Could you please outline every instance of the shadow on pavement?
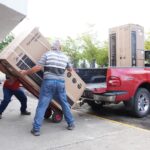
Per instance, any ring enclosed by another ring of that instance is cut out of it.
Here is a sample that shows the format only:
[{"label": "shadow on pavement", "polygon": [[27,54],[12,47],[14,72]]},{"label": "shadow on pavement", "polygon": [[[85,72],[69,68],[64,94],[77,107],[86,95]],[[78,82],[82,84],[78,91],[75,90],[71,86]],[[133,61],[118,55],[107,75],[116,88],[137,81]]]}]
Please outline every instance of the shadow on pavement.
[{"label": "shadow on pavement", "polygon": [[134,116],[133,116],[131,112],[127,110],[123,104],[124,103],[119,103],[121,104],[113,104],[105,106],[104,106],[100,109],[96,111],[94,111],[90,108],[91,107],[85,104],[85,107],[83,104],[83,107],[78,108],[78,110],[83,111],[89,114],[101,117],[112,120],[123,123],[138,127],[145,129],[146,129],[150,130],[150,113],[148,116],[141,118],[137,118]]}]

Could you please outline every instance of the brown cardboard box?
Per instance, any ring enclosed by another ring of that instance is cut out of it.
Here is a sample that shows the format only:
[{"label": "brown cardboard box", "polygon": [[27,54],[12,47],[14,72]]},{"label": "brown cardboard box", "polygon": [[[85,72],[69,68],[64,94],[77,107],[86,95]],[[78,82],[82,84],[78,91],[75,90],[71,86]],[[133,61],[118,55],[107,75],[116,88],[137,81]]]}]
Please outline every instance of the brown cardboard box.
[{"label": "brown cardboard box", "polygon": [[142,26],[135,24],[126,24],[128,25],[124,25],[117,27],[111,28],[109,31],[109,42],[110,42],[109,46],[109,51],[110,63],[109,61],[110,66],[122,66],[126,67],[137,66],[144,66],[144,29]]},{"label": "brown cardboard box", "polygon": [[[37,73],[27,76],[22,76],[19,71],[23,69],[28,69],[34,66],[43,53],[50,49],[50,45],[49,43],[42,35],[39,31],[38,28],[33,28],[35,29],[30,29],[22,34],[16,38],[1,52],[0,59],[1,64],[12,74],[19,77],[19,79],[26,89],[31,92],[31,93],[37,97],[38,97],[39,93],[40,85],[41,85],[43,72],[41,71]],[[85,84],[80,78],[74,71],[71,72],[71,76],[66,70],[66,78],[65,76],[66,84],[66,90],[68,98],[68,100],[71,106],[73,106],[78,99],[79,99],[83,92],[85,88]],[[60,105],[55,101],[53,101],[53,103],[57,108],[61,109]]]}]

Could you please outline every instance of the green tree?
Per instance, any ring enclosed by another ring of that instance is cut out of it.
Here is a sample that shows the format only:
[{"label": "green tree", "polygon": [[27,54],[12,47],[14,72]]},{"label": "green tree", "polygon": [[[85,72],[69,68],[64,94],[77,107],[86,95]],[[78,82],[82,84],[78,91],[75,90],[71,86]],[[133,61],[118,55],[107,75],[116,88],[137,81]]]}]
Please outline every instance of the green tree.
[{"label": "green tree", "polygon": [[67,37],[67,39],[63,40],[61,40],[62,44],[62,48],[65,53],[70,57],[71,62],[75,68],[78,67],[87,68],[87,67],[89,63],[90,67],[95,67],[95,63],[96,64],[100,67],[103,66],[107,66],[108,64],[108,41],[105,41],[101,44],[97,39],[97,34],[92,32],[88,32],[86,33],[85,33],[80,36],[79,35],[76,39],[70,38],[72,37]]},{"label": "green tree", "polygon": [[147,38],[144,43],[144,49],[146,50],[150,50],[150,32],[146,34],[148,35]]},{"label": "green tree", "polygon": [[11,34],[9,34],[9,35],[5,37],[5,39],[1,42],[0,43],[0,52],[14,39],[14,36]]},{"label": "green tree", "polygon": [[107,66],[108,64],[108,42],[106,41],[101,45],[103,46],[100,46],[100,42],[97,41],[96,37],[91,36],[93,35],[87,34],[85,36],[84,34],[82,38],[83,40],[83,57],[81,58],[85,58],[89,63],[91,67],[94,67],[94,63],[95,63],[99,66],[105,66],[103,65]]},{"label": "green tree", "polygon": [[98,56],[99,49],[96,42],[94,41],[93,37],[89,34],[84,34],[81,38],[83,41],[83,46],[82,44],[83,49],[82,58],[86,59],[92,68],[93,66],[94,68],[94,63],[96,62],[97,54]]},{"label": "green tree", "polygon": [[71,64],[72,62],[74,68],[79,67],[79,62],[81,58],[81,56],[80,49],[81,51],[80,40],[78,39],[74,39],[70,37],[66,37],[68,38],[63,42],[63,46],[61,47],[63,47],[63,51],[67,53],[67,54],[70,58],[71,60]]},{"label": "green tree", "polygon": [[100,66],[108,66],[108,41],[104,41],[104,42],[99,50],[99,52],[96,58],[96,63]]}]

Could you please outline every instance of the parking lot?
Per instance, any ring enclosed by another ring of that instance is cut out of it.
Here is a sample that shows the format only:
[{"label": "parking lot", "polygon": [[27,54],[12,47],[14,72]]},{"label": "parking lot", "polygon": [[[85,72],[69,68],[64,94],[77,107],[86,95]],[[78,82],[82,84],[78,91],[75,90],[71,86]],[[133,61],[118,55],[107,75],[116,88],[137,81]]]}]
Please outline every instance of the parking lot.
[{"label": "parking lot", "polygon": [[79,110],[81,111],[89,114],[92,115],[115,121],[122,123],[123,123],[144,129],[150,130],[150,114],[147,116],[143,118],[137,118],[133,116],[132,112],[128,111],[125,107],[123,103],[119,103],[121,104],[113,104],[102,107],[100,110],[96,111],[96,112],[91,109],[90,106],[86,105],[82,107],[78,107],[78,111]]},{"label": "parking lot", "polygon": [[[72,110],[74,116],[76,121],[76,126],[75,130],[71,131],[66,130],[66,123],[64,120],[60,123],[53,123],[50,119],[44,121],[41,131],[41,137],[36,137],[29,133],[32,127],[32,123],[37,103],[37,99],[28,93],[28,110],[32,111],[32,116],[21,116],[19,110],[19,103],[14,96],[12,101],[8,107],[3,115],[3,117],[0,121],[0,146],[2,150],[11,150],[9,149],[18,150],[34,150],[32,149],[41,150],[79,150],[83,149],[88,150],[95,150],[99,149],[106,150],[123,150],[127,149],[134,150],[149,149],[150,144],[149,139],[150,139],[149,120],[149,116],[145,118],[139,119],[131,117],[122,106],[112,106],[106,107],[102,110],[96,113],[91,110],[89,106],[83,105],[81,108],[77,106],[76,108]],[[0,92],[0,97],[2,100],[2,92]]]}]

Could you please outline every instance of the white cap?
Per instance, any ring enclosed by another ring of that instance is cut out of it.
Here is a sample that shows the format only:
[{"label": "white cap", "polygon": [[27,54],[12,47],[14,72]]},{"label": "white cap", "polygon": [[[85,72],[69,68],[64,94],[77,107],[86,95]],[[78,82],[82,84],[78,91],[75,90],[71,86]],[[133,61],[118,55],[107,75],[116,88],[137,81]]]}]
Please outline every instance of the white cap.
[{"label": "white cap", "polygon": [[51,47],[53,51],[54,50],[60,50],[61,49],[61,45],[59,40],[57,40],[53,42]]}]

